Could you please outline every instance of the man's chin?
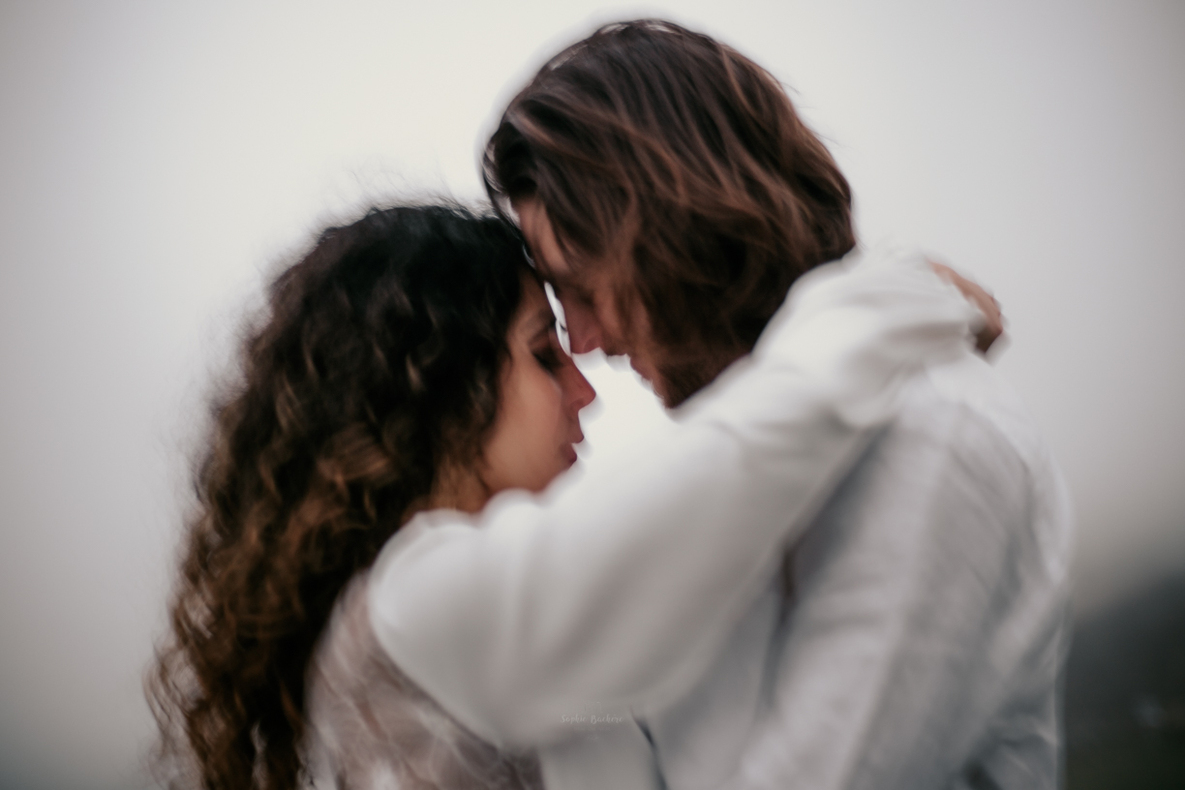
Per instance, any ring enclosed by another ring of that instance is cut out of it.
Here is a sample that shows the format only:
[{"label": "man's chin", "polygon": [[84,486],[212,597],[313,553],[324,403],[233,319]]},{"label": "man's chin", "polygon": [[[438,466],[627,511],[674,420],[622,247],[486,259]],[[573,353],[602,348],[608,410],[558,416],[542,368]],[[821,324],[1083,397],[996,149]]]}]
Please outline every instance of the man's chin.
[{"label": "man's chin", "polygon": [[723,359],[699,360],[683,365],[661,365],[656,369],[645,361],[640,363],[630,356],[629,366],[649,388],[668,410],[676,408],[712,381],[727,364]]},{"label": "man's chin", "polygon": [[664,366],[654,378],[661,384],[652,384],[652,388],[662,401],[665,408],[674,410],[714,380],[728,364],[722,360],[714,360],[710,363],[690,364],[683,366]]},{"label": "man's chin", "polygon": [[645,365],[639,365],[630,357],[630,367],[638,377],[654,394],[663,404],[665,408],[673,408],[669,401],[667,393],[667,388],[662,376],[654,373]]}]

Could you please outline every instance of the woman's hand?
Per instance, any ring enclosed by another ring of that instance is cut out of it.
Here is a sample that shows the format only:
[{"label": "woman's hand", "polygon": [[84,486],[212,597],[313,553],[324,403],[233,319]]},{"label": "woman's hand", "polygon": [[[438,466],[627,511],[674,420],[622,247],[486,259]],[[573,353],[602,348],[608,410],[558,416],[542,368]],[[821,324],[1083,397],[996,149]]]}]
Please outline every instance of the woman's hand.
[{"label": "woman's hand", "polygon": [[976,335],[976,349],[984,354],[1004,332],[1004,322],[998,301],[980,285],[963,277],[948,266],[929,259],[931,266],[939,276],[956,286],[970,302],[977,307],[984,316],[985,324]]}]

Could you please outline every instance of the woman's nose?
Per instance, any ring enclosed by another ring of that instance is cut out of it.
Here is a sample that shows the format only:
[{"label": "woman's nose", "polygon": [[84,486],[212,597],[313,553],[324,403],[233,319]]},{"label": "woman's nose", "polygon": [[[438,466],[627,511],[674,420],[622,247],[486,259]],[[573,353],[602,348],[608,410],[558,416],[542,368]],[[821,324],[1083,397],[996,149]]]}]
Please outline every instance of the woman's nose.
[{"label": "woman's nose", "polygon": [[587,379],[570,359],[565,368],[565,374],[563,382],[567,403],[574,414],[588,406],[596,397],[595,390]]}]

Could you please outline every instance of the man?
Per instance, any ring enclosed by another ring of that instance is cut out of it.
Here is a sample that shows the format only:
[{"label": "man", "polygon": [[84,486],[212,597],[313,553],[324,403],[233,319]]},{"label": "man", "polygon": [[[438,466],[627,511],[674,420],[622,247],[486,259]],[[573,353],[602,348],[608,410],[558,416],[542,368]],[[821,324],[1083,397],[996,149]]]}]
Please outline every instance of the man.
[{"label": "man", "polygon": [[556,56],[512,102],[486,150],[485,173],[493,200],[517,215],[535,261],[563,304],[572,350],[625,354],[679,418],[669,432],[613,469],[533,501],[505,499],[474,525],[457,519],[405,536],[394,560],[378,562],[371,596],[375,632],[395,661],[463,723],[499,744],[539,745],[550,787],[1054,787],[1058,776],[1057,674],[1063,661],[1067,520],[1059,478],[1026,419],[980,361],[950,345],[957,310],[934,299],[936,279],[916,257],[871,254],[849,271],[832,263],[785,295],[802,274],[848,254],[855,247],[847,182],[771,76],[736,52],[667,22],[612,25]]}]

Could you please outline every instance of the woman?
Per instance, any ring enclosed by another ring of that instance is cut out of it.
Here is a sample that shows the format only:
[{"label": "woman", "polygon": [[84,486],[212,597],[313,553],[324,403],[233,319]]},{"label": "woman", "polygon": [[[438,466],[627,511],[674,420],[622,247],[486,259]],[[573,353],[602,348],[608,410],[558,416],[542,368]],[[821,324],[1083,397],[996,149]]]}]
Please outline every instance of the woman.
[{"label": "woman", "polygon": [[[174,774],[174,782],[209,788],[291,788],[308,779],[354,787],[383,782],[402,787],[537,787],[538,768],[530,757],[504,754],[467,732],[406,680],[382,652],[366,625],[364,573],[386,541],[417,512],[440,507],[475,513],[498,491],[515,488],[539,491],[577,459],[572,446],[582,440],[577,414],[595,394],[558,343],[552,311],[524,256],[521,239],[507,223],[451,206],[375,209],[353,225],[326,230],[308,254],[274,281],[267,319],[243,344],[241,384],[217,405],[210,445],[197,474],[198,508],[189,524],[180,582],[171,607],[173,643],[159,655],[149,691],[169,756],[192,762],[197,775]],[[317,778],[304,770],[311,758]]]}]

